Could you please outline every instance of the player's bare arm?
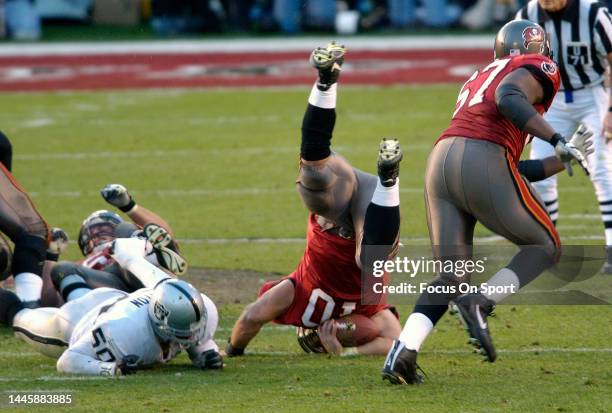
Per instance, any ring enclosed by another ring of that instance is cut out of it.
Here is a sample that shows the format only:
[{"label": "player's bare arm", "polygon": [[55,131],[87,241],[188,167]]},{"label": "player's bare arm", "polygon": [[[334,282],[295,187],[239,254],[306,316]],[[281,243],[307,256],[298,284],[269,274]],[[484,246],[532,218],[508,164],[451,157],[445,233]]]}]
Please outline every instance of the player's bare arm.
[{"label": "player's bare arm", "polygon": [[265,293],[255,302],[246,307],[240,316],[233,328],[229,344],[226,352],[228,356],[235,356],[242,355],[246,347],[249,343],[258,333],[262,327],[284,313],[293,302],[295,289],[291,280],[283,280]]},{"label": "player's bare arm", "polygon": [[[393,342],[401,333],[401,327],[395,314],[391,310],[387,309],[373,315],[370,319],[373,324],[374,330],[378,332],[378,336],[370,340],[363,344],[352,347],[344,346],[338,338],[338,324],[337,320],[329,320],[316,329],[322,345],[329,354],[336,355],[381,355],[387,353]],[[365,326],[358,322],[357,329]],[[358,334],[365,334],[360,331]]]},{"label": "player's bare arm", "polygon": [[170,226],[163,218],[141,205],[136,203],[132,196],[129,193],[126,187],[120,184],[110,184],[101,189],[101,194],[105,201],[121,210],[123,212],[137,225],[141,227],[151,223],[161,226],[169,232],[170,236],[174,238],[174,235]]}]

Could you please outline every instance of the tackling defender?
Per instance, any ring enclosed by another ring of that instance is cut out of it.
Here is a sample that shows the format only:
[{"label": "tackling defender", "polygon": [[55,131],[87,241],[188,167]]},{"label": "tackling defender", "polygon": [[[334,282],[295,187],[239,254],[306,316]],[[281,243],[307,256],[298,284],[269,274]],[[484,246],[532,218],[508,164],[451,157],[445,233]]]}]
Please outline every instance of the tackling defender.
[{"label": "tackling defender", "polygon": [[218,322],[217,308],[209,298],[184,281],[172,278],[144,258],[150,247],[146,240],[135,238],[116,239],[109,249],[109,254],[121,265],[139,278],[145,288],[131,293],[109,288],[90,289],[83,283],[79,290],[78,298],[70,300],[60,308],[49,308],[27,309],[11,291],[0,289],[0,322],[13,327],[16,335],[44,354],[57,359],[58,372],[90,375],[115,376],[135,373],[136,369],[170,361],[184,348],[195,366],[204,369],[221,369],[223,362],[213,338]]},{"label": "tackling defender", "polygon": [[104,200],[127,214],[133,223],[125,222],[119,215],[107,210],[95,211],[84,220],[79,231],[78,244],[85,258],[80,262],[60,261],[52,267],[50,277],[57,291],[59,291],[63,300],[67,301],[72,290],[79,287],[79,282],[70,283],[63,280],[83,280],[90,288],[108,287],[131,292],[143,287],[140,281],[119,265],[107,252],[108,244],[117,238],[126,238],[138,236],[148,239],[153,248],[147,258],[154,264],[166,269],[176,275],[181,275],[186,271],[187,263],[178,253],[178,247],[172,239],[172,231],[168,223],[155,213],[136,203],[125,187],[119,184],[109,184],[100,191]]},{"label": "tackling defender", "polygon": [[311,345],[318,340],[328,353],[341,354],[343,349],[336,336],[336,319],[352,313],[364,315],[374,321],[381,332],[377,338],[355,349],[360,354],[385,354],[398,334],[401,327],[396,316],[382,298],[377,305],[365,305],[361,303],[361,268],[367,270],[371,265],[363,247],[370,245],[386,246],[385,258],[392,254],[398,243],[400,222],[399,203],[399,164],[403,156],[396,139],[382,139],[378,163],[378,177],[353,168],[344,158],[330,150],[331,140],[336,117],[337,82],[346,51],[343,46],[332,43],[325,48],[318,48],[311,53],[310,62],[319,72],[318,82],[313,86],[303,120],[299,175],[296,184],[298,192],[310,212],[305,253],[296,270],[283,279],[266,283],[261,289],[257,301],[246,308],[234,326],[226,352],[228,356],[239,356],[265,323],[273,321],[283,324],[318,330],[300,338],[300,345],[311,351],[320,351],[319,343]]},{"label": "tackling defender", "polygon": [[[590,153],[589,133],[582,130],[568,143],[541,117],[551,104],[560,84],[559,69],[549,57],[548,38],[540,25],[526,21],[514,21],[501,28],[495,40],[495,61],[474,73],[462,87],[449,128],[442,133],[429,157],[425,181],[425,198],[430,237],[435,257],[445,259],[459,259],[470,256],[476,221],[522,248],[509,264],[486,282],[491,286],[514,286],[515,292],[557,261],[560,244],[559,237],[544,205],[519,170],[518,163],[529,134],[545,138],[555,149],[556,157],[522,163],[523,174],[533,181],[545,178],[563,169],[563,163],[576,161],[586,170],[584,156]],[[496,355],[486,321],[496,304],[508,294],[443,294],[425,293],[421,295],[400,336],[388,353],[382,372],[383,378],[395,384],[418,383],[423,379],[417,372],[416,357],[421,345],[448,307],[449,302],[454,302],[475,346],[482,349],[492,363]],[[446,287],[457,285],[464,280],[452,273],[441,273],[430,285]]]}]

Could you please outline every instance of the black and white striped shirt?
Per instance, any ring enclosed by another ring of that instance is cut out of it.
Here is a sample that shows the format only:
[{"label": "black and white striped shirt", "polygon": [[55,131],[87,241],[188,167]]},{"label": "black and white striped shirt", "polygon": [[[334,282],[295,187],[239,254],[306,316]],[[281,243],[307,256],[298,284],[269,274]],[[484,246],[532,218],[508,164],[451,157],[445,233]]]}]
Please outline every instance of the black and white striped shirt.
[{"label": "black and white striped shirt", "polygon": [[561,90],[578,90],[588,86],[601,84],[604,80],[605,71],[608,66],[607,55],[612,52],[612,20],[606,7],[595,0],[569,0],[566,8],[559,13],[548,13],[540,7],[537,0],[532,0],[517,12],[516,19],[526,19],[539,23],[545,30],[549,36],[554,60],[559,64],[562,83]]}]

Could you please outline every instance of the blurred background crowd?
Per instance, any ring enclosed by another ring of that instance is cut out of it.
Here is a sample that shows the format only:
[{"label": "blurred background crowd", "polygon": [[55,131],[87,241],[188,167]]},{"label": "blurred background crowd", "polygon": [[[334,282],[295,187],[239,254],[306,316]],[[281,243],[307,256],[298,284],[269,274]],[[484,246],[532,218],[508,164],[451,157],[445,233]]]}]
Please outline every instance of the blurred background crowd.
[{"label": "blurred background crowd", "polygon": [[164,36],[204,33],[273,33],[294,34],[306,32],[336,32],[343,34],[382,31],[400,31],[417,29],[464,28],[468,30],[482,30],[498,26],[507,21],[527,0],[0,0],[0,36],[18,40],[36,40],[40,37],[45,24],[79,24],[133,26],[148,24],[155,35]]}]

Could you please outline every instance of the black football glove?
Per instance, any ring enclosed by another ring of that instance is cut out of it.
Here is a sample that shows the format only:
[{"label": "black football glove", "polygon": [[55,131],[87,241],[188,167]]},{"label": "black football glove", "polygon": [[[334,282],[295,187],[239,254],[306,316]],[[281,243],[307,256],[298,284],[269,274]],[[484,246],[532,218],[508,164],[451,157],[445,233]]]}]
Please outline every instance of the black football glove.
[{"label": "black football glove", "polygon": [[117,363],[117,369],[120,373],[116,375],[128,375],[135,374],[137,369],[137,365],[139,358],[137,355],[129,355],[122,358],[121,362]]},{"label": "black football glove", "polygon": [[206,369],[217,370],[223,368],[223,359],[219,352],[211,349],[200,353],[197,357],[192,360],[193,366],[206,370]]},{"label": "black football glove", "polygon": [[126,187],[120,184],[110,184],[101,189],[101,194],[105,201],[114,206],[118,208],[122,211],[127,213],[135,207],[135,202],[129,193]]}]

